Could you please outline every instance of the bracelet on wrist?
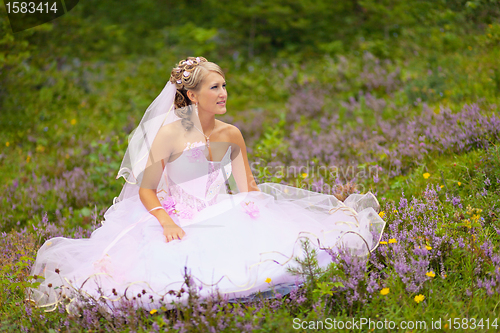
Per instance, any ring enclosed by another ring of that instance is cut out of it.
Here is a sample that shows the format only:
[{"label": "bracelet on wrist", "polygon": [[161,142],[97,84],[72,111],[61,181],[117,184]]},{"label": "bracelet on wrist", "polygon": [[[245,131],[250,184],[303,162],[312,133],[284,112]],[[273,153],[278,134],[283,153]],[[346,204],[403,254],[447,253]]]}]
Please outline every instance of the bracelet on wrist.
[{"label": "bracelet on wrist", "polygon": [[156,207],[155,207],[148,211],[150,213],[155,210],[162,209],[166,211],[164,207],[162,206],[158,206]]}]

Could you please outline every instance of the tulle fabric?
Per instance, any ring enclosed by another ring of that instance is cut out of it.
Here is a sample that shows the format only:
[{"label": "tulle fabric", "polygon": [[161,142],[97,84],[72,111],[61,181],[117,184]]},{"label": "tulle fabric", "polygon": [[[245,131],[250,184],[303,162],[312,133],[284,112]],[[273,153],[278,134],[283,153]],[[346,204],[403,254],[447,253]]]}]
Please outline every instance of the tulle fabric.
[{"label": "tulle fabric", "polygon": [[[187,159],[185,163],[194,163],[194,167],[209,170],[207,177],[200,177],[177,183],[185,169],[173,164],[167,165],[169,191],[158,195],[164,200],[166,194],[173,196],[176,201],[194,209],[195,213],[189,219],[177,214],[173,216],[174,221],[186,231],[185,238],[166,243],[162,228],[154,216],[147,212],[137,194],[111,206],[105,214],[103,225],[92,233],[90,239],[71,239],[59,237],[48,240],[40,249],[31,273],[44,278],[39,287],[31,290],[30,299],[49,310],[65,299],[71,299],[68,310],[80,295],[111,304],[124,298],[136,300],[136,304],[149,309],[167,306],[174,301],[186,301],[169,291],[177,291],[185,286],[186,270],[198,286],[200,295],[204,297],[216,291],[231,298],[243,298],[276,285],[296,283],[297,278],[288,272],[287,268],[296,266],[294,257],[303,257],[301,241],[308,239],[317,250],[319,266],[326,267],[331,261],[331,255],[342,247],[359,256],[365,256],[378,245],[385,223],[378,214],[379,204],[373,194],[352,194],[343,203],[331,195],[316,193],[280,184],[268,183],[258,185],[260,191],[228,195],[222,186],[217,195],[209,197],[208,190],[224,176],[226,180],[231,171],[223,162]],[[259,210],[257,214],[251,214],[244,208],[250,203]]]}]

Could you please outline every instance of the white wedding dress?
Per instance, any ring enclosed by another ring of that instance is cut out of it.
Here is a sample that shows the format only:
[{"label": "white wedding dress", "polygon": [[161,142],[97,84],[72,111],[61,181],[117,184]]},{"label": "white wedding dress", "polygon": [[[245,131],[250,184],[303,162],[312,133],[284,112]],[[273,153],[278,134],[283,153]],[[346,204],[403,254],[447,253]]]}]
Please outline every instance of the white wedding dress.
[{"label": "white wedding dress", "polygon": [[385,223],[378,214],[379,205],[373,194],[352,194],[343,203],[331,195],[322,194],[273,183],[259,184],[259,191],[231,195],[226,193],[226,181],[231,175],[231,146],[220,163],[211,161],[194,149],[187,149],[174,161],[167,163],[162,181],[166,190],[157,192],[161,203],[170,200],[175,203],[176,212],[171,211],[172,218],[186,233],[184,238],[166,243],[162,228],[156,218],[147,211],[137,195],[114,204],[107,210],[102,226],[93,232],[89,239],[72,239],[60,237],[47,240],[38,252],[31,274],[44,278],[39,287],[31,290],[30,298],[39,305],[52,309],[66,297],[77,302],[81,295],[110,304],[125,297],[148,309],[169,305],[173,301],[182,301],[173,292],[185,287],[185,271],[190,274],[203,298],[216,290],[230,298],[242,298],[275,286],[295,283],[298,278],[287,272],[287,267],[297,265],[293,258],[303,256],[301,240],[309,239],[312,246],[317,249],[319,265],[325,268],[331,260],[330,248],[333,252],[344,246],[354,254],[364,256],[378,245]]}]

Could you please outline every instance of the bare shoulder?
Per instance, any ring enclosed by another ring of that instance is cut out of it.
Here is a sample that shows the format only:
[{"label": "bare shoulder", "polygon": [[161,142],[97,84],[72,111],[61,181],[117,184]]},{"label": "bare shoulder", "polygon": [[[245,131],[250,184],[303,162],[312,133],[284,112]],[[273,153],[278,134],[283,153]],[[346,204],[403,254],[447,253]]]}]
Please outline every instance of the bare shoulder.
[{"label": "bare shoulder", "polygon": [[162,139],[169,138],[173,138],[178,136],[182,131],[182,125],[180,120],[178,120],[161,127],[158,132],[158,137],[159,135]]},{"label": "bare shoulder", "polygon": [[239,145],[244,144],[244,141],[243,136],[241,132],[236,126],[217,120],[217,126],[220,126],[219,137],[221,141],[226,141],[238,144]]}]

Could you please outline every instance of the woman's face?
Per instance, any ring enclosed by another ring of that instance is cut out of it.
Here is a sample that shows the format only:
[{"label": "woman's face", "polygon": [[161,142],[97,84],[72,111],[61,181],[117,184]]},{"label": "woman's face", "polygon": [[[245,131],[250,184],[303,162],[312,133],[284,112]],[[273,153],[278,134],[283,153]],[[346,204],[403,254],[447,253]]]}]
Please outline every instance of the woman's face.
[{"label": "woman's face", "polygon": [[193,102],[198,104],[198,108],[199,112],[206,112],[214,114],[224,114],[226,111],[226,104],[227,98],[226,83],[223,77],[219,74],[215,72],[210,72],[203,80],[200,87],[199,91],[195,92],[193,91],[194,98]]}]

